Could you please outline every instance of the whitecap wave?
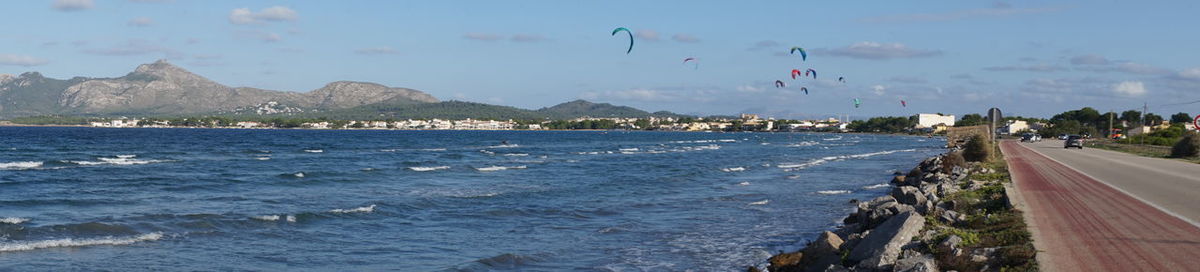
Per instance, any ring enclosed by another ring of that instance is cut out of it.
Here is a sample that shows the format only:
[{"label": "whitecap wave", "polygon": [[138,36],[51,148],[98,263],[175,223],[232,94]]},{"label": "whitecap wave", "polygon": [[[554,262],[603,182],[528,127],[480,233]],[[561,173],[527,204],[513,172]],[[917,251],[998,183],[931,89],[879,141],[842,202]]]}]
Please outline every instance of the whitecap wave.
[{"label": "whitecap wave", "polygon": [[425,149],[421,149],[421,151],[438,152],[442,151],[446,151],[448,149],[444,148],[429,148]]},{"label": "whitecap wave", "polygon": [[374,210],[377,206],[373,203],[372,205],[350,209],[333,209],[328,212],[335,213],[370,213],[374,211]]},{"label": "whitecap wave", "polygon": [[529,154],[523,153],[511,153],[507,154],[504,154],[504,156],[511,156],[518,157],[529,156]]},{"label": "whitecap wave", "polygon": [[399,150],[396,149],[382,149],[378,151],[382,152],[395,152]]},{"label": "whitecap wave", "polygon": [[726,172],[739,172],[747,170],[743,167],[733,167],[731,168],[722,168],[721,171]]},{"label": "whitecap wave", "polygon": [[64,161],[64,162],[87,166],[104,165],[141,165],[166,162],[171,162],[174,160],[165,160],[143,159],[136,159],[134,155],[119,155],[114,158],[101,157],[96,159],[99,161]]},{"label": "whitecap wave", "polygon": [[448,169],[451,168],[448,166],[435,166],[431,167],[408,167],[409,170],[420,172],[432,171]]},{"label": "whitecap wave", "polygon": [[322,153],[325,151],[321,149],[307,149],[303,151],[305,152],[312,153]]},{"label": "whitecap wave", "polygon": [[892,185],[885,183],[880,183],[882,184],[878,184],[861,187],[864,189],[868,189],[867,190],[883,188],[889,187]]},{"label": "whitecap wave", "polygon": [[639,151],[639,148],[620,148],[619,151],[622,152],[635,152]]},{"label": "whitecap wave", "polygon": [[490,155],[494,155],[496,153],[491,151],[485,150],[480,150],[479,152]]},{"label": "whitecap wave", "polygon": [[297,172],[292,175],[295,177],[300,178],[304,178],[305,176],[306,175],[302,172]]},{"label": "whitecap wave", "polygon": [[814,141],[804,141],[800,142],[787,145],[789,147],[803,147],[819,145],[821,143]]},{"label": "whitecap wave", "polygon": [[23,162],[16,162],[0,163],[0,170],[24,170],[36,168],[43,166],[43,162],[35,161],[25,161]]},{"label": "whitecap wave", "polygon": [[253,219],[265,221],[277,221],[282,218],[281,217],[280,215],[264,215],[260,216],[252,216],[251,218]]},{"label": "whitecap wave", "polygon": [[836,137],[829,138],[825,138],[822,140],[827,141],[835,141],[842,140],[843,138],[842,136],[838,136]]},{"label": "whitecap wave", "polygon": [[112,237],[89,239],[79,239],[67,238],[50,240],[6,243],[0,243],[0,252],[9,252],[24,251],[40,249],[62,247],[78,247],[102,245],[126,245],[140,242],[160,240],[163,236],[161,232],[156,232],[129,237],[119,238]]},{"label": "whitecap wave", "polygon": [[857,159],[900,152],[913,152],[918,151],[915,149],[905,149],[901,150],[892,150],[860,154],[833,156],[829,156],[808,161],[809,162],[794,164],[778,164],[777,168],[802,169],[827,163],[833,161],[839,161],[849,159]]},{"label": "whitecap wave", "polygon": [[3,217],[5,218],[0,218],[0,223],[17,225],[18,224],[22,224],[22,223],[30,221],[30,219],[28,218],[12,217]]},{"label": "whitecap wave", "polygon": [[512,169],[523,169],[527,168],[526,166],[522,165],[518,166],[491,166],[487,167],[475,168],[477,171],[485,172],[498,171]]},{"label": "whitecap wave", "polygon": [[269,160],[272,158],[268,157],[257,157],[254,159],[259,160]]},{"label": "whitecap wave", "polygon": [[745,182],[741,182],[736,185],[743,186],[747,186],[752,184],[749,182],[743,181]]},{"label": "whitecap wave", "polygon": [[821,190],[823,191],[819,191],[815,192],[818,194],[829,195],[844,194],[848,194],[852,192],[848,190]]},{"label": "whitecap wave", "polygon": [[758,201],[749,203],[748,205],[765,205],[769,203],[771,201],[767,200],[761,200],[763,201]]},{"label": "whitecap wave", "polygon": [[498,145],[490,146],[487,148],[515,148],[520,146],[516,144],[501,144],[503,145]]}]

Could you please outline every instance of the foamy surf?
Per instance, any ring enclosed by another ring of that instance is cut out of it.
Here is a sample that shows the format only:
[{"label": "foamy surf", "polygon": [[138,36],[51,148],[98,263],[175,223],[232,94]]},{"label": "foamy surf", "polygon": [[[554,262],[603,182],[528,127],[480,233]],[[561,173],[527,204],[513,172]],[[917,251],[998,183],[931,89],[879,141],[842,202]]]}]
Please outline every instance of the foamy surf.
[{"label": "foamy surf", "polygon": [[303,151],[305,152],[312,153],[322,153],[325,151],[321,149],[307,149]]},{"label": "foamy surf", "polygon": [[918,150],[914,149],[904,149],[902,150],[893,150],[859,154],[835,156],[829,156],[817,159],[811,160],[809,162],[794,164],[778,164],[777,168],[794,169],[802,169],[823,164],[832,161],[839,161],[849,159],[855,159],[866,158],[874,156],[890,154],[900,152],[914,152]]},{"label": "foamy surf", "polygon": [[490,166],[488,167],[474,168],[478,171],[485,172],[498,171],[512,169],[524,169],[527,167],[523,165],[520,166],[513,166],[509,167],[503,166]]},{"label": "foamy surf", "polygon": [[721,169],[721,171],[726,172],[739,172],[747,170],[743,167],[733,167],[731,168],[725,168]]},{"label": "foamy surf", "polygon": [[503,145],[498,145],[490,146],[487,148],[515,148],[520,146],[516,144],[501,144]]},{"label": "foamy surf", "polygon": [[867,190],[883,188],[890,187],[890,184],[884,183],[880,183],[882,184],[878,184],[861,187],[864,189],[868,189]]},{"label": "foamy surf", "polygon": [[451,167],[447,166],[434,166],[432,167],[408,167],[409,170],[414,171],[420,172],[433,171],[448,169]]},{"label": "foamy surf", "polygon": [[518,157],[529,156],[529,154],[521,153],[511,153],[507,154],[504,154],[504,156],[509,156]]},{"label": "foamy surf", "polygon": [[744,182],[746,181],[742,182],[741,182],[736,185],[743,186],[747,186],[752,184],[749,182]]},{"label": "foamy surf", "polygon": [[5,243],[0,243],[0,252],[10,252],[34,250],[39,249],[63,247],[79,247],[103,245],[126,245],[140,242],[160,240],[163,236],[161,232],[156,232],[129,237],[119,238],[110,237],[91,239],[77,239],[69,238],[49,240],[25,242]]},{"label": "foamy surf", "polygon": [[373,204],[372,205],[350,209],[333,209],[328,212],[335,213],[369,213],[373,212],[377,205]]},{"label": "foamy surf", "polygon": [[429,148],[425,149],[421,149],[421,151],[438,152],[442,151],[446,151],[448,149],[444,148]]},{"label": "foamy surf", "polygon": [[297,178],[304,178],[305,176],[306,175],[302,172],[296,172],[298,173],[294,173],[293,176]]},{"label": "foamy surf", "polygon": [[15,225],[24,223],[30,221],[30,219],[29,218],[9,217],[3,217],[5,218],[0,218],[0,223],[7,224],[11,224]]},{"label": "foamy surf", "polygon": [[33,161],[26,161],[24,162],[16,162],[0,163],[0,170],[24,170],[36,168],[43,166],[43,162]]},{"label": "foamy surf", "polygon": [[280,215],[264,215],[260,216],[252,216],[251,218],[253,219],[265,221],[277,221],[282,218],[281,217]]},{"label": "foamy surf", "polygon": [[109,158],[103,157],[97,158],[99,161],[64,161],[66,162],[85,166],[108,165],[140,165],[165,162],[171,162],[171,160],[135,159],[136,155],[118,155],[114,158]]},{"label": "foamy surf", "polygon": [[767,200],[761,200],[763,201],[758,201],[749,203],[748,205],[765,205],[769,203],[771,201]]},{"label": "foamy surf", "polygon": [[818,191],[815,193],[819,194],[828,195],[847,194],[851,193],[851,191],[847,190],[821,190],[823,191]]}]

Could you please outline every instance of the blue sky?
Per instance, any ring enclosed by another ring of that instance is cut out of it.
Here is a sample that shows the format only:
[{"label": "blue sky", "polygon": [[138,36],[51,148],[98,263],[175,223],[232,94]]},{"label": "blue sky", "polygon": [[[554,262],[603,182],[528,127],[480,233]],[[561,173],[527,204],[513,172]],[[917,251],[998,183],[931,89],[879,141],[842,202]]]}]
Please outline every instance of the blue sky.
[{"label": "blue sky", "polygon": [[[1161,115],[1179,112],[1200,113],[1200,104],[1171,105],[1200,100],[1200,31],[1200,3],[1192,1],[1117,2],[1032,1],[1018,2],[938,1],[903,2],[799,1],[310,1],[60,0],[8,2],[0,22],[7,27],[0,39],[0,73],[15,74],[34,70],[55,78],[123,76],[140,64],[162,59],[227,85],[305,92],[339,80],[367,81],[425,91],[443,100],[466,100],[535,109],[577,99],[696,114],[731,114],[753,112],[788,118],[851,114],[855,116],[908,115],[923,112],[978,113],[997,106],[1009,114],[1044,117],[1085,106],[1119,111],[1148,105]],[[615,27],[626,27],[637,33],[632,54],[625,54],[628,37],[608,35]],[[817,69],[818,79],[791,80],[790,69]],[[786,53],[791,46],[802,46],[810,52],[807,62]],[[699,59],[698,67],[680,63],[687,56]],[[775,79],[787,82],[787,88],[774,88]],[[862,108],[853,108],[853,97],[863,100]],[[802,85],[811,91],[807,96],[798,90]]]}]

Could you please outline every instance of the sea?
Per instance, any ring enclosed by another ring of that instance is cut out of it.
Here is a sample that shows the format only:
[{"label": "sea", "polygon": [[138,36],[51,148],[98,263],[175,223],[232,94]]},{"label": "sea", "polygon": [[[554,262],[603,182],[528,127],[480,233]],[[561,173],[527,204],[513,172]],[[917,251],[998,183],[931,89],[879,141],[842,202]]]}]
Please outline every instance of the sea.
[{"label": "sea", "polygon": [[866,200],[889,193],[888,180],[895,171],[906,172],[924,158],[943,152],[944,139],[913,136],[809,133],[727,133],[611,131],[447,131],[29,127],[0,127],[0,269],[19,271],[107,270],[112,271],[742,271],[748,266],[764,266],[769,255],[801,248],[806,241],[835,226],[853,208],[852,199]]}]

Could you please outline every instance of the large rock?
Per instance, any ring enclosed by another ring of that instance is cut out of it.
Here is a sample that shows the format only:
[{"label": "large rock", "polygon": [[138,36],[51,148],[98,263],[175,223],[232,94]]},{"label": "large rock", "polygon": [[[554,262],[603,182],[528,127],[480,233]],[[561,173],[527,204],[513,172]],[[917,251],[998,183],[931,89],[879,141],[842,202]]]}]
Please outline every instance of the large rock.
[{"label": "large rock", "polygon": [[899,203],[916,206],[922,206],[927,200],[920,190],[916,187],[910,186],[902,186],[893,188],[891,196],[896,199]]},{"label": "large rock", "polygon": [[892,217],[877,227],[850,251],[847,260],[856,264],[856,270],[888,270],[896,262],[903,246],[910,242],[920,231],[924,227],[925,219],[914,212],[906,212]]},{"label": "large rock", "polygon": [[823,271],[831,265],[840,264],[841,260],[840,249],[844,241],[837,235],[825,230],[817,240],[805,247],[802,251],[777,255],[769,259],[770,265],[768,269],[773,272],[792,271],[818,272]]},{"label": "large rock", "polygon": [[898,260],[894,266],[893,271],[900,272],[935,272],[939,271],[938,267],[933,256],[929,254],[921,255]]}]

